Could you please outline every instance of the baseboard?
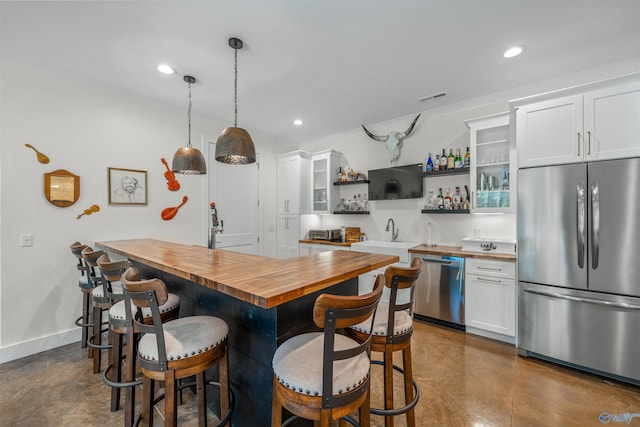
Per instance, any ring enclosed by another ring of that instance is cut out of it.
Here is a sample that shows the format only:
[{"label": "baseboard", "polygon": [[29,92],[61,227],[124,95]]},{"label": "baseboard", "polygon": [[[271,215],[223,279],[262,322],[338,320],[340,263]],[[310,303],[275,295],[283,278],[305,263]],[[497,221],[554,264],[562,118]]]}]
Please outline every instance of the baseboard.
[{"label": "baseboard", "polygon": [[4,363],[41,352],[69,344],[81,341],[81,328],[74,328],[69,330],[46,336],[41,337],[0,348],[0,363]]}]

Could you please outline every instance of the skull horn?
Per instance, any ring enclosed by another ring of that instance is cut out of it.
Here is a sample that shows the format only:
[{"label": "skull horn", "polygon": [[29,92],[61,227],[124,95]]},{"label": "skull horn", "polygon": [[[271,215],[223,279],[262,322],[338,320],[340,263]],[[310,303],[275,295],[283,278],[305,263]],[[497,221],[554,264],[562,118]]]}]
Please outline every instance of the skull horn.
[{"label": "skull horn", "polygon": [[417,115],[417,116],[409,127],[404,133],[404,136],[408,136],[412,131],[417,121],[421,115],[421,113]]},{"label": "skull horn", "polygon": [[372,134],[370,131],[369,132],[363,124],[362,127],[367,135],[371,138],[377,141],[384,142],[386,142],[388,138],[388,136],[379,136]]}]

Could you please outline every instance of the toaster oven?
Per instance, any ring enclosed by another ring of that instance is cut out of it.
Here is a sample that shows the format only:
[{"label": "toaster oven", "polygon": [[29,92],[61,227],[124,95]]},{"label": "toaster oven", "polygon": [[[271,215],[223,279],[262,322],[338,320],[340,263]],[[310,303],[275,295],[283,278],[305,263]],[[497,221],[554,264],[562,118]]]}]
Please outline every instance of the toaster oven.
[{"label": "toaster oven", "polygon": [[314,240],[322,240],[335,241],[339,241],[341,237],[341,229],[318,229],[316,230],[309,230],[309,239]]}]

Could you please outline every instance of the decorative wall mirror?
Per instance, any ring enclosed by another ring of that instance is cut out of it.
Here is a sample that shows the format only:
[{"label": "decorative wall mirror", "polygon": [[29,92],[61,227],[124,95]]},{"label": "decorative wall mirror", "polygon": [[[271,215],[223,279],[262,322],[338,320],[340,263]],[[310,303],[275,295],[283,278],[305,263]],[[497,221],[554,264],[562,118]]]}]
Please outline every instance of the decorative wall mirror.
[{"label": "decorative wall mirror", "polygon": [[46,199],[52,204],[59,207],[67,207],[72,205],[78,200],[80,193],[80,177],[69,172],[61,169],[44,174],[44,191]]}]

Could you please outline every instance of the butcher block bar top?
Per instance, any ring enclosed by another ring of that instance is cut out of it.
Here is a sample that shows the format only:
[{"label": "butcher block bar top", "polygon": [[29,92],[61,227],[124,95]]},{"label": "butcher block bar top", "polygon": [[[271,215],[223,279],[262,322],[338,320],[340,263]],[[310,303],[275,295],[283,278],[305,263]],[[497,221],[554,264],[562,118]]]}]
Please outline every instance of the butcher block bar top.
[{"label": "butcher block bar top", "polygon": [[152,239],[131,239],[125,240],[96,242],[97,246],[127,257],[131,260],[143,263],[165,272],[215,290],[262,308],[271,308],[356,277],[362,274],[391,264],[400,260],[397,256],[384,255],[345,251],[330,251],[312,255],[280,260],[268,257],[240,253],[219,249],[213,250],[205,247],[188,245]]}]

